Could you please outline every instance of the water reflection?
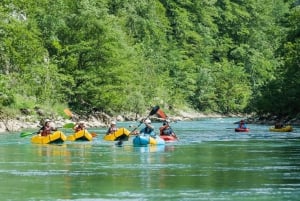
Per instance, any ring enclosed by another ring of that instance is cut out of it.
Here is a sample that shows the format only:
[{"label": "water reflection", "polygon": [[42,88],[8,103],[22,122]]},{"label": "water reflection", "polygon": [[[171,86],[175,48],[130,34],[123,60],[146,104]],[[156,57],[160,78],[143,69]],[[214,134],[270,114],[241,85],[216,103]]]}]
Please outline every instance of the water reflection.
[{"label": "water reflection", "polygon": [[164,152],[166,147],[165,145],[151,146],[151,145],[149,146],[144,146],[138,147],[134,146],[132,147],[135,152],[139,152],[143,153],[148,152]]},{"label": "water reflection", "polygon": [[58,145],[54,144],[37,144],[35,145],[37,149],[35,149],[37,156],[43,157],[47,157],[50,158],[54,156],[65,157],[70,156],[71,152],[67,150],[67,145],[65,144]]},{"label": "water reflection", "polygon": [[116,146],[114,142],[104,142],[100,136],[91,142],[67,142],[61,145],[32,145],[29,138],[21,138],[17,135],[10,134],[5,136],[0,136],[0,177],[2,182],[0,192],[2,200],[173,200],[258,200],[262,201],[275,200],[297,200],[300,195],[300,134],[297,127],[292,133],[270,133],[267,126],[259,125],[250,125],[251,131],[246,134],[237,134],[233,130],[235,120],[227,119],[208,119],[194,122],[179,122],[171,126],[180,138],[180,141],[160,146],[134,147],[130,140],[121,147]]}]

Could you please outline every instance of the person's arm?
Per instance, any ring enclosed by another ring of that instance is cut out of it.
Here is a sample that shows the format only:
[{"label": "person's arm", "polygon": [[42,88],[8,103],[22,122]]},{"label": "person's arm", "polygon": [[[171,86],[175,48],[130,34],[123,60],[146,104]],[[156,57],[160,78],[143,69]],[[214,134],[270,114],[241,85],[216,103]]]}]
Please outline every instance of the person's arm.
[{"label": "person's arm", "polygon": [[141,133],[139,134],[145,133],[145,128],[144,128],[142,129],[141,129],[139,133]]},{"label": "person's arm", "polygon": [[39,134],[43,132],[44,128],[44,126],[40,128],[37,132],[37,134]]},{"label": "person's arm", "polygon": [[155,131],[154,133],[154,128],[150,133],[149,135],[152,137],[155,137],[156,135]]},{"label": "person's arm", "polygon": [[150,124],[145,124],[146,126],[152,129],[155,129],[153,128],[155,127]]},{"label": "person's arm", "polygon": [[162,131],[168,127],[168,125],[163,125],[165,126],[162,126],[158,129],[161,131]]},{"label": "person's arm", "polygon": [[106,133],[107,135],[110,134],[110,127],[109,127]]}]

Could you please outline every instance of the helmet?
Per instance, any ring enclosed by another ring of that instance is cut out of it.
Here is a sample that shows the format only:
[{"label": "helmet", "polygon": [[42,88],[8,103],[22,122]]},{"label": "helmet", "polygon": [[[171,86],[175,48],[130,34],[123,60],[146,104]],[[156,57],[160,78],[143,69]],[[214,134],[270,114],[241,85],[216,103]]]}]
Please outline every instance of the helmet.
[{"label": "helmet", "polygon": [[84,121],[79,121],[78,123],[80,124],[84,124]]},{"label": "helmet", "polygon": [[146,119],[145,122],[145,124],[151,124],[151,120],[150,119]]},{"label": "helmet", "polygon": [[45,119],[44,121],[44,125],[45,125],[50,122],[52,121],[49,119]]},{"label": "helmet", "polygon": [[172,122],[168,119],[166,119],[166,122],[168,123]]},{"label": "helmet", "polygon": [[111,121],[111,125],[116,125],[116,122],[115,121]]}]

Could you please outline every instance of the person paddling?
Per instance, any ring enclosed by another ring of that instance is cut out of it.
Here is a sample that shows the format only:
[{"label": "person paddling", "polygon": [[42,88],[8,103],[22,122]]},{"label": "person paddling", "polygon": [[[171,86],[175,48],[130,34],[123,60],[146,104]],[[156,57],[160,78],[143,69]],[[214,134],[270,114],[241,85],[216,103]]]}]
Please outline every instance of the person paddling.
[{"label": "person paddling", "polygon": [[117,131],[118,129],[116,125],[116,122],[115,121],[111,121],[110,127],[108,129],[106,133],[106,135],[108,135]]},{"label": "person paddling", "polygon": [[53,124],[52,124],[51,120],[47,119],[44,122],[44,124],[37,133],[38,134],[40,134],[42,136],[47,136],[51,134],[53,130],[54,131],[58,131],[57,130]]},{"label": "person paddling", "polygon": [[85,129],[86,128],[84,122],[83,121],[79,121],[78,124],[77,122],[73,128],[74,129],[76,133],[80,131]]},{"label": "person paddling", "polygon": [[241,120],[239,123],[238,128],[242,129],[246,129],[247,128],[246,124],[244,120]]},{"label": "person paddling", "polygon": [[176,136],[173,130],[170,126],[170,124],[169,126],[170,120],[168,119],[164,121],[162,126],[159,128],[160,132],[160,136],[161,135]]},{"label": "person paddling", "polygon": [[139,133],[145,135],[150,135],[150,136],[155,138],[156,136],[154,129],[155,128],[151,125],[151,121],[150,119],[146,119],[144,122],[145,126],[143,129],[141,129]]}]

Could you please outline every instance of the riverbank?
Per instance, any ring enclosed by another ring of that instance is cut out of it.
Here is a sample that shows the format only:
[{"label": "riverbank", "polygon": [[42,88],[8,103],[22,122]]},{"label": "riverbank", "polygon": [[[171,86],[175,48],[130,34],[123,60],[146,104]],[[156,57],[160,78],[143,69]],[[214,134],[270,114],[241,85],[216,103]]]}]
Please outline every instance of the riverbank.
[{"label": "riverbank", "polygon": [[[39,117],[35,115],[22,115],[15,118],[5,118],[7,119],[2,118],[0,121],[0,133],[7,132],[16,132],[24,130],[28,130],[39,129],[42,125],[43,119],[51,119],[54,123],[57,128],[62,128],[66,124],[70,123],[74,123],[80,120],[85,122],[85,125],[89,128],[95,128],[108,127],[111,121],[123,122],[128,121],[139,121],[148,115],[138,115],[129,113],[125,115],[110,116],[104,113],[97,113],[92,114],[83,116],[73,113],[72,117],[68,118],[60,116],[56,116],[52,115],[52,118],[48,117],[49,116],[43,117]],[[200,113],[192,111],[179,111],[174,115],[168,118],[173,122],[182,121],[189,121],[204,118],[210,118],[225,117],[224,115],[216,114],[208,114]],[[154,115],[150,116],[150,120],[158,122],[163,120]]]},{"label": "riverbank", "polygon": [[[123,122],[128,121],[139,121],[147,115],[138,115],[129,113],[125,115],[110,116],[104,113],[96,113],[84,116],[79,115],[74,113],[72,118],[68,118],[60,116],[52,116],[52,118],[46,117],[41,117],[30,115],[22,115],[15,118],[0,118],[0,133],[9,132],[16,132],[24,130],[30,130],[39,129],[42,125],[43,119],[51,119],[54,123],[57,128],[62,128],[66,124],[70,123],[74,123],[79,120],[83,120],[88,128],[101,128],[108,127],[111,121]],[[270,116],[260,116],[238,115],[234,115],[208,114],[201,113],[193,111],[177,111],[175,115],[168,117],[171,121],[175,122],[182,121],[189,121],[206,118],[216,118],[235,117],[240,118],[245,120],[247,124],[255,124],[274,125],[277,121],[281,122],[286,125],[294,125],[300,126],[300,114],[295,117],[284,116],[286,117]],[[154,115],[149,118],[155,122],[159,122],[163,120]]]},{"label": "riverbank", "polygon": [[289,125],[300,126],[300,114],[293,116],[282,116],[270,115],[254,116],[247,118],[246,121],[249,124],[256,124],[271,125],[275,125],[276,122],[279,122],[285,125]]}]

